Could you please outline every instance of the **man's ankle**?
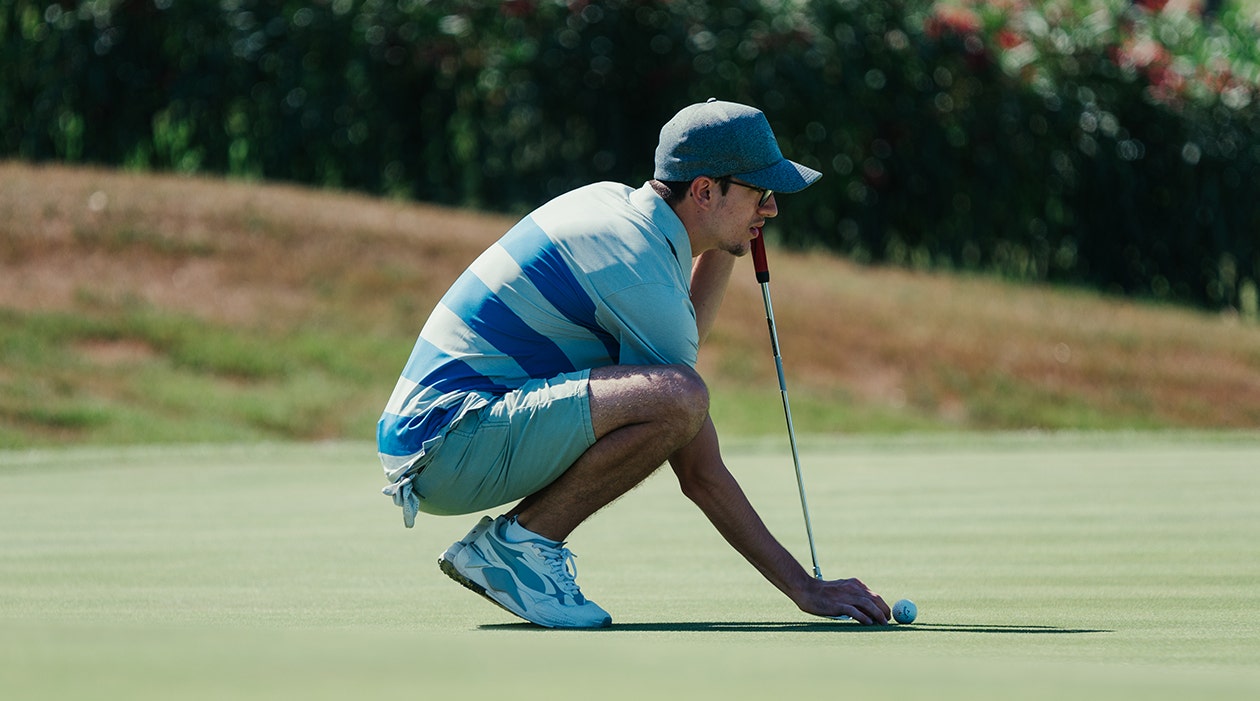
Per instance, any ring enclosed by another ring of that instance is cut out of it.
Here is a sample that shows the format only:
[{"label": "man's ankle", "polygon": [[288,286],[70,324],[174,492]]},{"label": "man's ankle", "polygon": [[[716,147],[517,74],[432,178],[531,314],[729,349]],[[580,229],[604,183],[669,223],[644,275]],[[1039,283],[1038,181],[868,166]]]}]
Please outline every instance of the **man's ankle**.
[{"label": "man's ankle", "polygon": [[542,541],[550,545],[558,547],[562,542],[546,537],[526,527],[520,523],[517,517],[513,516],[507,518],[507,524],[501,532],[502,537],[510,543],[520,543],[528,541]]}]

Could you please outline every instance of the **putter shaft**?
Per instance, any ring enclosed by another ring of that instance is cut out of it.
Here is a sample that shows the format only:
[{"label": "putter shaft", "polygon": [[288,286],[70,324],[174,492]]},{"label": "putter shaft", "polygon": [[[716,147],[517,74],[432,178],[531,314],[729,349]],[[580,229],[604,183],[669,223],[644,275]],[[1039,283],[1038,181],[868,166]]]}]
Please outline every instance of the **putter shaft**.
[{"label": "putter shaft", "polygon": [[807,501],[788,393],[775,323],[767,273],[765,280],[760,282],[773,354],[775,362],[796,476],[814,575],[819,580],[823,579],[819,565],[812,530],[811,518]]}]

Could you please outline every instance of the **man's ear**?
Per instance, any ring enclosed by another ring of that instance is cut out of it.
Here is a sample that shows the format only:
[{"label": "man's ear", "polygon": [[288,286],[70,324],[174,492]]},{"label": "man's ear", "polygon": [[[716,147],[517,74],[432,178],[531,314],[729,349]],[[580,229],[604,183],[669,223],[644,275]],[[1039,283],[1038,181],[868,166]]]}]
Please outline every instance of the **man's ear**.
[{"label": "man's ear", "polygon": [[715,190],[716,186],[716,181],[706,176],[701,176],[696,178],[690,183],[689,194],[699,208],[706,209],[710,207],[716,194]]}]

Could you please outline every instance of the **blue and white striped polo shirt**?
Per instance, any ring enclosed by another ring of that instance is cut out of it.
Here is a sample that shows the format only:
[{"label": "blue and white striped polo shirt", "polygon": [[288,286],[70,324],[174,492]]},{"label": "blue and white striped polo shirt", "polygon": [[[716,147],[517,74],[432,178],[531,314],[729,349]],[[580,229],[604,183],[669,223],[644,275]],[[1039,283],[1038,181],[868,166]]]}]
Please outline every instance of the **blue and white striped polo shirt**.
[{"label": "blue and white striped polo shirt", "polygon": [[597,183],[564,194],[528,215],[474,261],[444,296],[424,326],[378,425],[378,449],[389,480],[399,480],[438,442],[453,421],[531,380],[610,365],[683,364],[694,367],[699,345],[695,315],[689,296],[691,249],[686,230],[672,209],[646,184],[638,190],[616,183]]}]

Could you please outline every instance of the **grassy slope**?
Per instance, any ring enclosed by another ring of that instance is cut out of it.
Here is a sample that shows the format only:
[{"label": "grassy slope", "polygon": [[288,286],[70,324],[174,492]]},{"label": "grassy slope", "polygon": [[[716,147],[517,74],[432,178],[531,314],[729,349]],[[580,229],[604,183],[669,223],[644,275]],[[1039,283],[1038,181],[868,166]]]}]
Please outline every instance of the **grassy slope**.
[{"label": "grassy slope", "polygon": [[[463,267],[512,223],[500,217],[293,187],[0,163],[0,448],[71,442],[112,443],[368,436],[428,310]],[[772,286],[795,417],[803,432],[838,432],[964,429],[1260,427],[1260,329],[1231,317],[1129,303],[1080,292],[1011,286],[998,281],[866,268],[822,255],[799,255],[771,249]],[[783,429],[760,297],[752,275],[740,269],[700,366],[715,391],[715,417],[729,434],[778,433]]]}]

